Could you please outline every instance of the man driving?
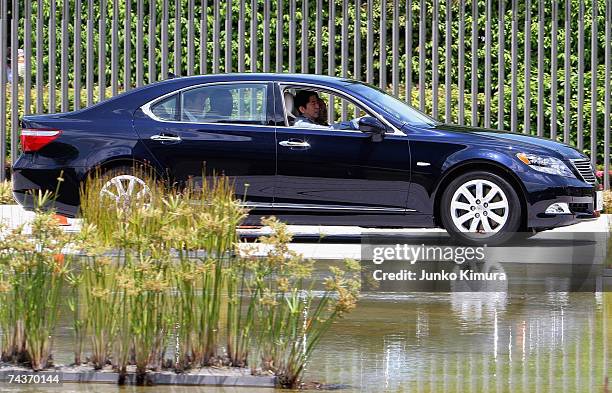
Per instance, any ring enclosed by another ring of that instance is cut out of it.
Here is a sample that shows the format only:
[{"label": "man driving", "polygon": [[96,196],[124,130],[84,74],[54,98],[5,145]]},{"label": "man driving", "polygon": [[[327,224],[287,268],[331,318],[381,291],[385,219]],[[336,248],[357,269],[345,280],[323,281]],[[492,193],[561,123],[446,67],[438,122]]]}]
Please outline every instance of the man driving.
[{"label": "man driving", "polygon": [[331,127],[318,124],[317,123],[320,113],[320,106],[318,94],[315,91],[301,90],[296,95],[294,101],[296,107],[300,113],[293,125],[294,127],[309,128],[328,129]]}]

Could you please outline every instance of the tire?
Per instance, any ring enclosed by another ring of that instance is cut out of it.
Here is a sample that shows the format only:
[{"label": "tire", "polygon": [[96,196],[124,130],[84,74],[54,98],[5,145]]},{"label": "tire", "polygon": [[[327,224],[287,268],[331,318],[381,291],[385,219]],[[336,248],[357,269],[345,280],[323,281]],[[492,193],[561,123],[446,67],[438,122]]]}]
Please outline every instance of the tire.
[{"label": "tire", "polygon": [[493,245],[501,244],[511,239],[519,229],[521,221],[521,206],[519,198],[513,187],[504,179],[498,175],[492,173],[476,171],[462,174],[450,183],[443,192],[440,205],[440,217],[443,225],[452,238],[462,244]]}]

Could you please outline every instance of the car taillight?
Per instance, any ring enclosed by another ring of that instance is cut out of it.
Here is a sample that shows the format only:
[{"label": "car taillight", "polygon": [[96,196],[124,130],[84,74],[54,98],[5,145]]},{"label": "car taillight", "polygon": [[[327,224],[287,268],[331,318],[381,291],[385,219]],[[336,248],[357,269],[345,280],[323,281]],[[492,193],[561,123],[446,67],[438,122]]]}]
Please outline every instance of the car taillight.
[{"label": "car taillight", "polygon": [[24,152],[33,152],[39,150],[54,140],[58,138],[61,134],[61,130],[39,129],[23,129],[21,132],[21,142],[22,148]]}]

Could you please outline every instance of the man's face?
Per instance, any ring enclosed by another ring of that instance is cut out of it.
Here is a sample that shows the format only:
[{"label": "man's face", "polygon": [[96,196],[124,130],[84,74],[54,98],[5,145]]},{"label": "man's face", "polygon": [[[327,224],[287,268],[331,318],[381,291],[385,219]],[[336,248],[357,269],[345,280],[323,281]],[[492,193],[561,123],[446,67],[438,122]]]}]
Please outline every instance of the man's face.
[{"label": "man's face", "polygon": [[301,106],[299,109],[303,115],[311,120],[314,120],[318,118],[320,109],[318,96],[314,95],[311,95],[308,101],[305,106]]}]

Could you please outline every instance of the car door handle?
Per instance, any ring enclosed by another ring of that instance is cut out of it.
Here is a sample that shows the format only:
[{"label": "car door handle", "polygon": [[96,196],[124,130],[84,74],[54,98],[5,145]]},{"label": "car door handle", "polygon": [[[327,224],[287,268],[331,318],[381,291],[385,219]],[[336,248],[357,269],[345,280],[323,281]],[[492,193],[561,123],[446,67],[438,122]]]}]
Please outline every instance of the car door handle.
[{"label": "car door handle", "polygon": [[299,140],[295,140],[291,139],[292,140],[287,140],[279,142],[279,145],[286,147],[295,148],[309,148],[310,146],[309,142]]},{"label": "car door handle", "polygon": [[163,142],[180,142],[181,140],[180,136],[175,135],[163,134],[157,134],[159,135],[154,135],[150,137],[151,140]]}]

